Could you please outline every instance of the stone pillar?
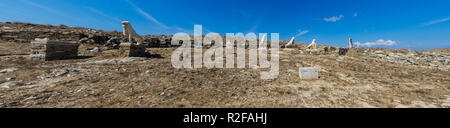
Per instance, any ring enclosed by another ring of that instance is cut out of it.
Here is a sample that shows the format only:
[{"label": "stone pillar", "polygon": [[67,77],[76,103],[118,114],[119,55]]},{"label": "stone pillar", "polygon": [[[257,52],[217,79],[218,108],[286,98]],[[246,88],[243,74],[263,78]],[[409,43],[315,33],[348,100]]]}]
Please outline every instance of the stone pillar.
[{"label": "stone pillar", "polygon": [[352,39],[351,37],[349,40],[349,48],[353,48],[353,44]]},{"label": "stone pillar", "polygon": [[36,60],[46,60],[44,61],[52,60],[56,60],[69,59],[76,58],[78,55],[78,49],[79,45],[77,42],[73,41],[62,41],[50,40],[47,38],[45,39],[34,39],[36,40],[31,42],[31,56],[30,54],[31,59]]}]

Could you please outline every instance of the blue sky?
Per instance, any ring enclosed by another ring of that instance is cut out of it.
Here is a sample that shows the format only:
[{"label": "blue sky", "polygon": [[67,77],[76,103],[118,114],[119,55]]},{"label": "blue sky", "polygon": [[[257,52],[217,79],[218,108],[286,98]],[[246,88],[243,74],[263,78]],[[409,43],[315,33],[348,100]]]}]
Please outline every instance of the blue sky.
[{"label": "blue sky", "polygon": [[122,31],[120,21],[125,20],[130,21],[139,34],[173,34],[177,32],[186,32],[192,34],[194,24],[203,24],[203,33],[216,32],[221,34],[242,32],[269,33],[280,33],[280,39],[289,40],[292,36],[296,36],[296,42],[308,43],[317,38],[319,44],[339,46],[346,46],[349,38],[359,42],[364,46],[369,47],[405,48],[418,49],[429,49],[450,47],[450,0],[444,0],[275,0],[257,0],[251,1],[235,0],[122,0],[0,0],[0,21],[18,21],[42,24],[52,24],[57,25],[61,24],[107,30],[117,30]]}]

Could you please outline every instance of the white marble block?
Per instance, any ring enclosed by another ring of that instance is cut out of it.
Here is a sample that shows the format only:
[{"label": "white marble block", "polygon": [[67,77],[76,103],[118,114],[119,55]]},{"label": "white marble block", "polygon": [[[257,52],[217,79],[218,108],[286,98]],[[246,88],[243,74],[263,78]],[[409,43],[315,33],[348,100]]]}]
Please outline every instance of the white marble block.
[{"label": "white marble block", "polygon": [[299,69],[299,73],[300,79],[319,79],[318,70],[316,68],[312,67],[300,67]]}]

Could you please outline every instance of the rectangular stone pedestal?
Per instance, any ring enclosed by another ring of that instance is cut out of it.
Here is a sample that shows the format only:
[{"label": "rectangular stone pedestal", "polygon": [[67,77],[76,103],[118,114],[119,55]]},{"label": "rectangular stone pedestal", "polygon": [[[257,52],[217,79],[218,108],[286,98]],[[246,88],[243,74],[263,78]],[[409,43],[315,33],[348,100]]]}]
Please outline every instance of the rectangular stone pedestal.
[{"label": "rectangular stone pedestal", "polygon": [[72,59],[77,57],[78,55],[78,49],[79,45],[77,42],[73,41],[60,41],[45,39],[35,39],[37,40],[31,42],[31,56],[30,54],[31,59],[36,60],[46,60],[44,61],[53,60]]},{"label": "rectangular stone pedestal", "polygon": [[133,43],[121,43],[120,45],[119,52],[119,56],[122,57],[145,57],[146,55],[146,46],[142,44],[138,45]]},{"label": "rectangular stone pedestal", "polygon": [[299,73],[300,79],[319,79],[319,77],[317,69],[313,67],[303,67],[299,68]]}]

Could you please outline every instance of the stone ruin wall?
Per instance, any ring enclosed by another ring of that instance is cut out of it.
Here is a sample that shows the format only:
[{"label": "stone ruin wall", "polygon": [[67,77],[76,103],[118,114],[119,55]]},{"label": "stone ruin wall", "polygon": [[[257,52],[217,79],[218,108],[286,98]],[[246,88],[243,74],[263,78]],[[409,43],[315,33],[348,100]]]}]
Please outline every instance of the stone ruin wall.
[{"label": "stone ruin wall", "polygon": [[44,60],[46,61],[51,60],[55,60],[70,59],[77,58],[78,54],[78,49],[79,45],[77,42],[73,41],[60,41],[44,39],[35,39],[37,40],[31,42],[31,56],[30,54],[31,59],[36,60]]},{"label": "stone ruin wall", "polygon": [[58,26],[33,24],[27,23],[15,22],[13,23],[8,22],[4,23],[0,23],[0,40],[11,42],[29,43],[30,42],[37,38],[48,38],[52,40],[78,41],[84,38],[90,38],[94,39],[96,43],[104,44],[112,37],[121,37],[123,33],[115,31],[106,31],[77,27],[70,27],[63,25]]}]

